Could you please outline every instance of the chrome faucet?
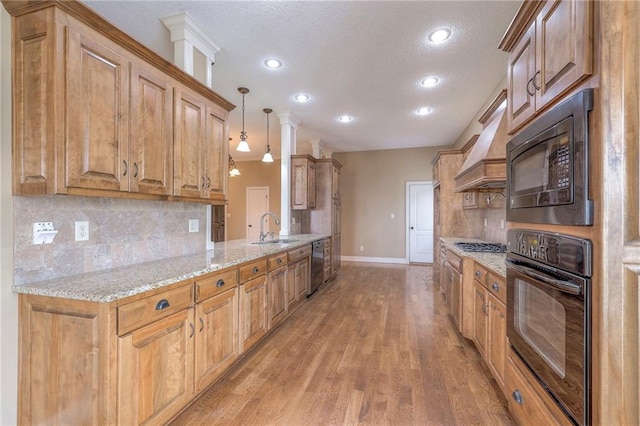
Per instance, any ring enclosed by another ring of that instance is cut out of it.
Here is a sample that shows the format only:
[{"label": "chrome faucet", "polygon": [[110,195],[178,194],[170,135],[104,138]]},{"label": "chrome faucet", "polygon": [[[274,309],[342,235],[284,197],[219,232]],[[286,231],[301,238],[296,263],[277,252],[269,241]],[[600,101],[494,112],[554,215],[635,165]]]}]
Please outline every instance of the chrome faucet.
[{"label": "chrome faucet", "polygon": [[[269,232],[265,233],[263,232],[264,222],[264,218],[269,215],[273,217],[276,225],[280,225],[280,220],[275,213],[271,212],[266,212],[261,216],[260,221],[260,228],[259,241],[264,241],[264,240],[269,234]],[[273,234],[272,232],[272,236],[273,238]]]}]

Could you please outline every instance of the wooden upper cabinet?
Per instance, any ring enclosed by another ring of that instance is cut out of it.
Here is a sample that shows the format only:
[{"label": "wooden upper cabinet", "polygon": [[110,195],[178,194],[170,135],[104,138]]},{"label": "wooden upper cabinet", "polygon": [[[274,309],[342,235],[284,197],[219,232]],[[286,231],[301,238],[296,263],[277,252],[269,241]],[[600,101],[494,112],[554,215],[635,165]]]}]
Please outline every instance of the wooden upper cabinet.
[{"label": "wooden upper cabinet", "polygon": [[332,197],[336,199],[340,199],[340,180],[341,166],[334,164],[333,163],[332,168]]},{"label": "wooden upper cabinet", "polygon": [[295,210],[303,210],[315,208],[316,200],[316,163],[313,157],[306,155],[293,155],[291,159],[291,208]]},{"label": "wooden upper cabinet", "polygon": [[202,152],[206,121],[206,106],[203,101],[189,90],[181,87],[176,89],[174,113],[174,196],[200,198],[204,190],[206,182],[202,159]]},{"label": "wooden upper cabinet", "polygon": [[112,26],[80,2],[41,2],[34,0],[27,6],[20,2],[6,2],[5,7],[13,17],[13,109],[14,113],[13,190],[15,195],[65,194],[166,199],[171,196],[185,197],[199,201],[224,203],[227,189],[228,133],[227,116],[233,105]]},{"label": "wooden upper cabinet", "polygon": [[226,141],[227,130],[225,121],[226,113],[221,109],[207,102],[186,87],[178,87],[175,94],[174,119],[175,126],[174,139],[174,195],[182,197],[212,199],[224,201],[227,176],[228,147]]},{"label": "wooden upper cabinet", "polygon": [[[593,2],[578,0],[553,0],[545,3],[533,16],[533,20],[517,19],[527,13],[519,13],[500,44],[500,48],[509,52],[507,76],[508,82],[508,104],[509,134],[514,132],[533,118],[535,114],[553,103],[586,78],[592,74],[593,60],[593,33],[592,14]],[[535,2],[525,2],[520,11],[536,7]],[[524,34],[515,41],[514,35],[520,32]]]},{"label": "wooden upper cabinet", "polygon": [[67,30],[67,90],[66,119],[67,135],[66,139],[67,161],[66,187],[128,191],[128,118],[129,96],[129,60],[121,49],[114,43],[73,19],[69,19]]},{"label": "wooden upper cabinet", "polygon": [[228,129],[226,124],[227,112],[214,104],[208,102],[206,111],[205,138],[203,142],[203,168],[206,181],[203,196],[205,198],[224,202],[228,180]]},{"label": "wooden upper cabinet", "polygon": [[133,61],[131,75],[131,93],[130,152],[128,166],[128,173],[130,181],[130,190],[134,192],[164,195],[171,195],[173,190],[173,92],[174,82],[167,76],[155,70],[151,67],[139,61]]}]

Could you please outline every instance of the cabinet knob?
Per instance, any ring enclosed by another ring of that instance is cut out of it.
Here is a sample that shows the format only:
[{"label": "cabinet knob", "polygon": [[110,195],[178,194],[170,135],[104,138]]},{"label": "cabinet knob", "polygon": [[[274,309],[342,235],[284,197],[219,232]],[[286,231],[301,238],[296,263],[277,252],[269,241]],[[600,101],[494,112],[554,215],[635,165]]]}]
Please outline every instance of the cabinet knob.
[{"label": "cabinet knob", "polygon": [[216,287],[221,287],[225,285],[225,283],[223,279],[219,279],[216,284]]},{"label": "cabinet knob", "polygon": [[513,391],[512,396],[515,401],[519,404],[522,405],[524,401],[520,391],[517,389]]},{"label": "cabinet knob", "polygon": [[259,268],[258,267],[254,267],[253,270],[253,272],[254,274],[259,272]]},{"label": "cabinet knob", "polygon": [[282,263],[282,259],[280,258],[277,259],[277,264],[281,264]]},{"label": "cabinet knob", "polygon": [[161,299],[156,305],[156,310],[162,310],[167,308],[170,307],[170,304],[168,300],[166,299]]},{"label": "cabinet knob", "polygon": [[479,271],[475,271],[475,276],[479,278],[481,276],[481,272]]},{"label": "cabinet knob", "polygon": [[497,282],[494,282],[492,285],[492,289],[495,291],[499,291],[499,286]]}]

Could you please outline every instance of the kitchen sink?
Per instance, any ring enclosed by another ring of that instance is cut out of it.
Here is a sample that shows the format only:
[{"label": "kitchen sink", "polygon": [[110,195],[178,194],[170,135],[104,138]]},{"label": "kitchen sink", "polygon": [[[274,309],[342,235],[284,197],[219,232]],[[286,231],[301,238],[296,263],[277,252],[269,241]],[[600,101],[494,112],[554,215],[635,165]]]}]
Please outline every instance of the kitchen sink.
[{"label": "kitchen sink", "polygon": [[296,242],[299,240],[291,239],[269,239],[271,240],[267,240],[255,242],[251,243],[253,244],[283,244]]}]

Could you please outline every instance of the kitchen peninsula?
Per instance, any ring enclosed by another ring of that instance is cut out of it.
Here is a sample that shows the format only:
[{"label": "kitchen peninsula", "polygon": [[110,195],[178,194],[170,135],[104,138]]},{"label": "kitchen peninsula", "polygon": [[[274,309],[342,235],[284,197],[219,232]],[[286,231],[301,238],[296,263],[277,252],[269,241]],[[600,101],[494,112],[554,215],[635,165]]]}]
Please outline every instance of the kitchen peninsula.
[{"label": "kitchen peninsula", "polygon": [[29,424],[49,422],[56,418],[56,423],[128,424],[148,422],[166,422],[206,389],[232,365],[304,302],[309,288],[311,242],[328,239],[327,235],[294,235],[286,243],[272,242],[257,244],[243,240],[216,243],[214,249],[206,252],[91,273],[17,286],[20,306],[20,344],[21,362],[19,392],[19,423]]}]

